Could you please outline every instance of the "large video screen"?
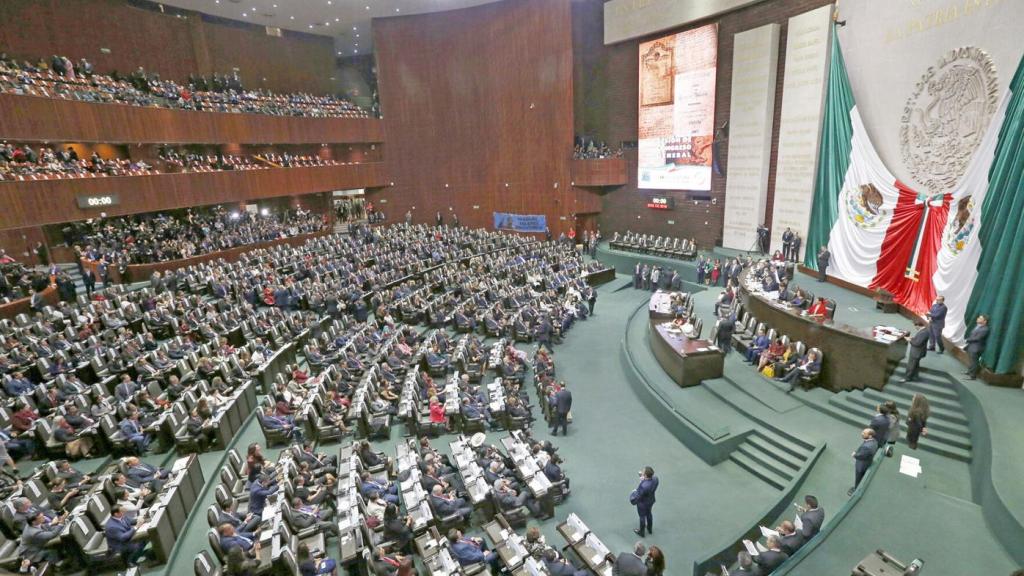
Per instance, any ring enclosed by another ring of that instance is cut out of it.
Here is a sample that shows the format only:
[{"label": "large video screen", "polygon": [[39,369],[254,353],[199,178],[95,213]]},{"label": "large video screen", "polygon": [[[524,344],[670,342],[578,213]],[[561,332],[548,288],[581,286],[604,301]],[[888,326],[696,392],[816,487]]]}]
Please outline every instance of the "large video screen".
[{"label": "large video screen", "polygon": [[639,57],[638,187],[643,189],[710,190],[712,163],[712,144],[714,132],[714,110],[717,52],[717,23],[639,44]]}]

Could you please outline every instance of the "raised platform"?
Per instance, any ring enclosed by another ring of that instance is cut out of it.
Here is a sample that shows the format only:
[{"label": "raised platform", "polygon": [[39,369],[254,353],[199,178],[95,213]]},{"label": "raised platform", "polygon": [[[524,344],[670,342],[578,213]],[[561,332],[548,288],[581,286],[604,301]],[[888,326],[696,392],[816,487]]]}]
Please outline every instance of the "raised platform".
[{"label": "raised platform", "polygon": [[614,268],[618,273],[632,278],[636,263],[661,266],[668,269],[677,271],[684,283],[684,290],[690,292],[700,291],[708,288],[697,283],[696,265],[694,261],[681,260],[621,251],[610,248],[607,242],[603,242],[598,246],[596,259]]},{"label": "raised platform", "polygon": [[[983,366],[979,374],[981,380],[991,385],[1010,388],[1021,388],[1024,383],[1024,375],[1018,373],[1002,374],[993,372]],[[878,292],[826,274],[826,282],[856,294],[864,296],[873,300],[877,297]],[[943,337],[947,352],[965,366],[969,365],[970,360],[966,352],[947,338]],[[919,320],[923,322],[927,320],[920,315],[898,304],[892,303],[899,314],[912,321]],[[806,275],[817,275],[817,272],[801,264],[797,270]]]}]

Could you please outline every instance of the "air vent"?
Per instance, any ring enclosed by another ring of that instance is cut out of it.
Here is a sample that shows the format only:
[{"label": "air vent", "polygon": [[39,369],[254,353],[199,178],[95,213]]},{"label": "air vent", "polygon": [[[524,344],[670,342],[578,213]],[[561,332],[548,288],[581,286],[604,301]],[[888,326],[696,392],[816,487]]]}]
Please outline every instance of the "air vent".
[{"label": "air vent", "polygon": [[281,37],[282,33],[281,28],[277,27],[270,26],[266,26],[265,29],[267,36]]}]

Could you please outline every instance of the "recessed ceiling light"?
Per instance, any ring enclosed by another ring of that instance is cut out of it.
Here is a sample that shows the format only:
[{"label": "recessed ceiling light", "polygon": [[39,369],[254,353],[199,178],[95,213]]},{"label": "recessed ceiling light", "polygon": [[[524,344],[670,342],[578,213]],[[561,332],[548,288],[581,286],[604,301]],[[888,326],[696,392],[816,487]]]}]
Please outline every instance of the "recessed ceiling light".
[{"label": "recessed ceiling light", "polygon": [[358,50],[352,50],[354,51],[352,52],[357,54],[358,52]]},{"label": "recessed ceiling light", "polygon": [[360,34],[356,34],[356,38],[359,38],[360,36]]},{"label": "recessed ceiling light", "polygon": [[243,13],[243,17],[247,17],[248,15],[248,13],[244,12]]},{"label": "recessed ceiling light", "polygon": [[355,43],[355,46],[357,47],[360,45],[357,43]]},{"label": "recessed ceiling light", "polygon": [[395,8],[395,12],[400,12],[400,9],[399,8]]},{"label": "recessed ceiling light", "polygon": [[335,22],[339,22],[340,20],[340,18],[335,18]]},{"label": "recessed ceiling light", "polygon": [[341,55],[343,53],[339,51],[338,53],[337,51],[337,55]]},{"label": "recessed ceiling light", "polygon": [[276,8],[279,6],[276,4],[271,5],[274,7],[272,8]]},{"label": "recessed ceiling light", "polygon": [[332,0],[327,0],[327,4],[330,5],[332,4]]},{"label": "recessed ceiling light", "polygon": [[290,20],[295,20],[295,17],[294,16],[290,16]]},{"label": "recessed ceiling light", "polygon": [[311,29],[314,27],[311,23],[308,27]]},{"label": "recessed ceiling light", "polygon": [[370,6],[365,6],[366,11],[367,10],[370,10]]}]

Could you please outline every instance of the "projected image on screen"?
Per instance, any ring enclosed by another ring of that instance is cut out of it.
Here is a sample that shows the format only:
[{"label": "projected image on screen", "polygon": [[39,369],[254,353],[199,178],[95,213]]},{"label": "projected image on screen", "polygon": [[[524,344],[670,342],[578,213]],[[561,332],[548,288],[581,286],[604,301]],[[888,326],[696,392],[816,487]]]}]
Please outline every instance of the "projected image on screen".
[{"label": "projected image on screen", "polygon": [[641,189],[710,190],[717,50],[717,24],[710,25],[639,44],[639,70],[638,183]]}]

